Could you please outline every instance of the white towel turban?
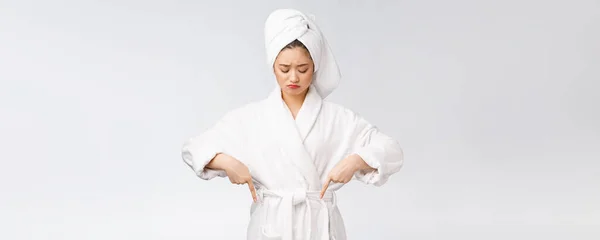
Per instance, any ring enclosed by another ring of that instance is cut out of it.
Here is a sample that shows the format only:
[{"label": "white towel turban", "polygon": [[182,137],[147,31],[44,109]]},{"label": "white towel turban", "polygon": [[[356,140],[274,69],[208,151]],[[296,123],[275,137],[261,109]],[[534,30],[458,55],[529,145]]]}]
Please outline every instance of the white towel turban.
[{"label": "white towel turban", "polygon": [[315,23],[314,16],[309,17],[298,10],[290,9],[279,9],[272,12],[268,17],[265,23],[265,43],[269,67],[272,68],[275,60],[282,48],[296,39],[303,43],[307,47],[315,65],[312,84],[322,98],[326,97],[337,88],[341,78],[339,68],[332,52],[325,38],[319,28]]}]

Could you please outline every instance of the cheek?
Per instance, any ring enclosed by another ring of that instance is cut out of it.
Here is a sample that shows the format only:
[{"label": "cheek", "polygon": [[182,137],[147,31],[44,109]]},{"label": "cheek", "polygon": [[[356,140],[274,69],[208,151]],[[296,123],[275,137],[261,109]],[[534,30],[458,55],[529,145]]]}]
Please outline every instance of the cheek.
[{"label": "cheek", "polygon": [[305,84],[310,84],[312,82],[313,74],[314,73],[306,73],[302,75],[301,81]]},{"label": "cheek", "polygon": [[277,82],[281,84],[281,83],[285,82],[287,78],[286,74],[281,72],[277,70],[275,72],[275,76],[277,80]]}]

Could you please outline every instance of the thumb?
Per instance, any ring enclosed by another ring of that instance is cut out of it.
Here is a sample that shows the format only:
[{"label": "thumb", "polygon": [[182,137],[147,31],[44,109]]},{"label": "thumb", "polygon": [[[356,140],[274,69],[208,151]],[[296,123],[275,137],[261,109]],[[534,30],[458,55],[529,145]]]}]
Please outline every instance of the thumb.
[{"label": "thumb", "polygon": [[324,194],[326,191],[328,187],[330,182],[331,182],[331,178],[329,177],[328,176],[327,180],[324,185],[321,191],[320,196],[321,200],[323,198]]}]

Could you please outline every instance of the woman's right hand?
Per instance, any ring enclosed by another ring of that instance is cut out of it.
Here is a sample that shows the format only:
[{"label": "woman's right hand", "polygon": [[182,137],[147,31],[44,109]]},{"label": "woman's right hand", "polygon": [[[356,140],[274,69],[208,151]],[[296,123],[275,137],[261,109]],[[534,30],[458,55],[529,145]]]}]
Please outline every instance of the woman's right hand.
[{"label": "woman's right hand", "polygon": [[[216,156],[209,164],[214,166],[215,168],[224,170],[226,173],[231,183],[240,185],[241,184],[247,184],[249,188],[254,202],[257,202],[256,191],[252,181],[252,177],[247,166],[240,161],[231,156],[221,153]],[[210,165],[206,167],[211,167]]]}]

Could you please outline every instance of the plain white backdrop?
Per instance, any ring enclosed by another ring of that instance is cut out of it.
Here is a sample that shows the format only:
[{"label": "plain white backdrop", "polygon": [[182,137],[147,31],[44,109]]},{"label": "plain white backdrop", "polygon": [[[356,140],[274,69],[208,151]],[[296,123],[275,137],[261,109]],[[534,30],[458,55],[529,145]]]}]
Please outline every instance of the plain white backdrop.
[{"label": "plain white backdrop", "polygon": [[64,240],[99,239],[244,239],[251,198],[246,186],[231,185],[227,179],[200,181],[179,157],[183,140],[208,128],[229,109],[267,96],[274,80],[266,64],[263,42],[263,24],[267,15],[276,8],[292,7],[314,14],[336,53],[344,78],[329,100],[353,109],[401,142],[406,156],[404,168],[380,189],[354,181],[339,191],[339,204],[351,239],[600,239],[600,2],[592,0],[564,1],[521,0],[517,1],[255,1],[0,1],[0,8],[0,239],[51,239]]}]

